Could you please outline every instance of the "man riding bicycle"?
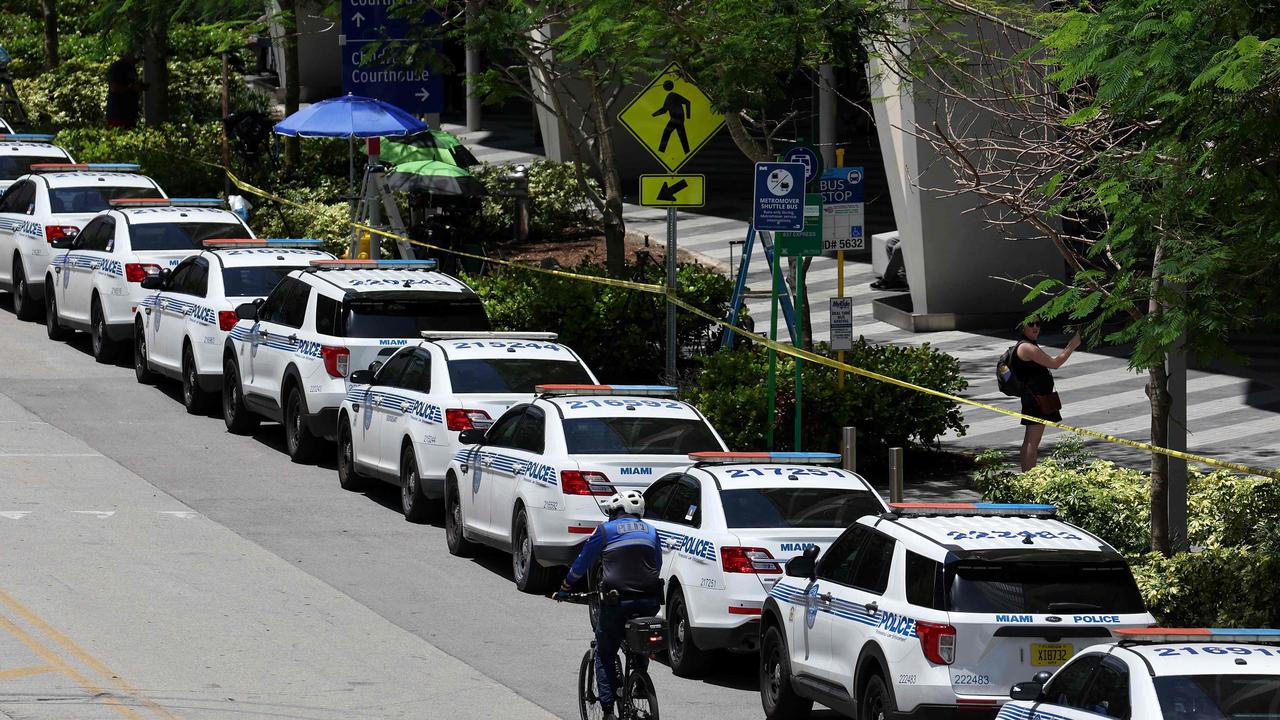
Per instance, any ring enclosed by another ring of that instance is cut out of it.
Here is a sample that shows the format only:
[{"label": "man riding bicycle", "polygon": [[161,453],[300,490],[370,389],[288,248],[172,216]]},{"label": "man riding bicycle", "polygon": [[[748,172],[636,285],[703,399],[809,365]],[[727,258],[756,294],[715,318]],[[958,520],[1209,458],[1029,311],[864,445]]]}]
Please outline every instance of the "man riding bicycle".
[{"label": "man riding bicycle", "polygon": [[[588,539],[566,576],[557,598],[566,597],[573,585],[587,573],[598,560],[602,560],[603,571],[601,589],[604,593],[596,629],[596,649],[595,672],[598,696],[606,720],[614,720],[614,701],[620,679],[615,676],[617,654],[623,638],[627,621],[633,618],[656,615],[662,603],[661,546],[655,529],[641,519],[644,509],[643,494],[634,490],[623,490],[607,499],[602,505],[611,519],[599,526]],[[639,659],[639,669],[644,670],[648,660],[647,656]]]}]

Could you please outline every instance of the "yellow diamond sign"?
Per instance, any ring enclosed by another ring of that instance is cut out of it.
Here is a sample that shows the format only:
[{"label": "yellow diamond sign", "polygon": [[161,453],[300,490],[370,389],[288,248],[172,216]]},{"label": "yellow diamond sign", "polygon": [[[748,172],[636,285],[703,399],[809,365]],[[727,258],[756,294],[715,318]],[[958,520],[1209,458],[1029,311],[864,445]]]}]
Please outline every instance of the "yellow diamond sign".
[{"label": "yellow diamond sign", "polygon": [[675,172],[689,160],[724,124],[724,116],[713,110],[709,99],[684,73],[678,64],[673,62],[652,80],[619,114],[618,119],[644,147],[670,172]]}]

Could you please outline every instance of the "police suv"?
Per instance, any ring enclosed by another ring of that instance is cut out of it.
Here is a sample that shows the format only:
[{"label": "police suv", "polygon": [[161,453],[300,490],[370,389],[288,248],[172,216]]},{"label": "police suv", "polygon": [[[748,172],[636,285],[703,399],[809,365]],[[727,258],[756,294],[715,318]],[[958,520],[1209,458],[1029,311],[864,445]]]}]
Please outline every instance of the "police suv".
[{"label": "police suv", "polygon": [[238,321],[229,334],[223,354],[223,415],[228,430],[235,433],[250,433],[264,417],[284,424],[287,452],[296,463],[312,458],[322,439],[335,439],[339,410],[347,399],[349,371],[386,359],[427,331],[488,331],[489,325],[482,303],[473,290],[455,278],[435,271],[435,260],[322,260],[312,260],[308,268],[289,273],[263,301],[237,306]]},{"label": "police suv", "polygon": [[671,631],[667,634],[670,664],[676,675],[693,676],[706,669],[714,650],[722,648],[755,650],[758,646],[760,613],[769,591],[781,576],[783,563],[810,547],[827,548],[842,532],[863,515],[879,515],[887,509],[880,497],[859,475],[830,465],[840,462],[838,454],[803,452],[696,452],[688,455],[694,465],[661,477],[645,490],[645,519],[655,527],[663,545],[662,577],[668,593],[664,609]]},{"label": "police suv", "polygon": [[111,200],[123,198],[164,198],[164,193],[152,179],[132,172],[138,170],[138,165],[110,163],[77,164],[32,164],[32,173],[19,177],[0,198],[0,286],[13,290],[16,313],[20,319],[39,319],[39,300],[45,295],[45,282],[50,261],[59,251],[70,248],[77,234],[99,212],[109,209]]},{"label": "police suv", "polygon": [[211,393],[220,392],[222,384],[222,356],[227,334],[237,322],[235,306],[266,297],[286,274],[306,267],[313,259],[333,259],[332,255],[320,249],[321,240],[257,239],[220,239],[203,241],[204,251],[180,261],[175,268],[143,278],[141,287],[152,292],[139,301],[134,324],[134,366],[138,382],[155,382],[157,373],[181,379],[185,407],[192,413],[203,412]]},{"label": "police suv", "polygon": [[425,340],[402,348],[375,370],[357,370],[350,375],[351,384],[338,420],[338,468],[340,485],[348,489],[357,489],[365,477],[377,477],[401,488],[402,511],[408,521],[424,522],[443,497],[445,471],[460,446],[458,436],[461,431],[486,428],[513,404],[531,401],[538,383],[594,383],[598,382],[575,351],[555,341],[556,333],[458,332],[423,332]]},{"label": "police suv", "polygon": [[99,362],[113,362],[119,343],[133,339],[136,310],[151,291],[142,287],[142,280],[176,266],[183,259],[199,252],[205,239],[253,236],[238,216],[220,207],[221,199],[111,199],[111,208],[93,217],[71,242],[69,250],[52,258],[45,277],[47,330],[50,339],[62,339],[69,329],[90,331],[93,356]]},{"label": "police suv", "polygon": [[1193,628],[1148,628],[1116,630],[1117,641],[1088,647],[1051,676],[1046,672],[1038,673],[1034,680],[1014,685],[1010,691],[1013,701],[1001,707],[998,720],[1096,720],[1103,718],[1142,720],[1224,720],[1229,719],[1280,720],[1280,629]]},{"label": "police suv", "polygon": [[30,174],[32,164],[59,163],[74,163],[72,157],[66,150],[53,144],[54,135],[7,132],[0,120],[0,192],[10,186],[21,176]]},{"label": "police suv", "polygon": [[1040,668],[1057,668],[1084,646],[1111,639],[1113,629],[1153,625],[1124,558],[1101,539],[1057,519],[1054,506],[979,503],[895,504],[882,516],[861,518],[815,560],[813,550],[788,562],[762,613],[761,699],[769,719],[803,715],[815,701],[852,717],[991,717],[1009,698],[1008,687]]},{"label": "police suv", "polygon": [[450,553],[468,555],[474,543],[485,543],[512,553],[514,579],[519,590],[537,593],[550,585],[553,567],[571,564],[584,540],[607,518],[599,503],[620,489],[644,489],[663,474],[687,464],[689,452],[726,449],[722,440],[698,409],[674,399],[675,388],[662,386],[564,385],[537,385],[537,399],[511,407],[486,431],[464,431],[458,440],[466,446],[451,461],[445,480],[445,530]]}]

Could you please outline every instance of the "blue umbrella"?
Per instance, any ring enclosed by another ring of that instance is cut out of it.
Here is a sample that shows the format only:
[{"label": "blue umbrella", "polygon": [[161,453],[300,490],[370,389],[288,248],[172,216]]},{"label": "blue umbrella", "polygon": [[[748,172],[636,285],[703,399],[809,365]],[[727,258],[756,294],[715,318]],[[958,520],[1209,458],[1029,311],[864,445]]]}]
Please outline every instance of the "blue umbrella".
[{"label": "blue umbrella", "polygon": [[302,137],[363,138],[383,136],[399,136],[426,131],[427,125],[396,106],[376,99],[348,94],[344,96],[324,100],[296,112],[275,125],[274,130],[279,135]]}]

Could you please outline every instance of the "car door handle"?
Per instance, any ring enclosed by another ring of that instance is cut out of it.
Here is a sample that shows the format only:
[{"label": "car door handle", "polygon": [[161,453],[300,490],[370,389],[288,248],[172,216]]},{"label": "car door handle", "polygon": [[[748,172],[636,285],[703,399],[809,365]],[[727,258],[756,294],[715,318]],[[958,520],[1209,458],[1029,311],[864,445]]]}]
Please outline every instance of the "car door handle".
[{"label": "car door handle", "polygon": [[257,334],[262,338],[265,339],[269,337],[269,332],[265,330],[259,330]]},{"label": "car door handle", "polygon": [[867,612],[871,614],[876,614],[878,611],[878,603],[873,601],[865,604],[864,606]]},{"label": "car door handle", "polygon": [[823,593],[818,595],[818,599],[823,603],[828,604],[832,602],[833,598],[832,594],[828,592],[829,593]]},{"label": "car door handle", "polygon": [[291,342],[297,342],[297,338],[298,339],[296,334],[290,334],[287,339]]},{"label": "car door handle", "polygon": [[400,408],[402,412],[407,413],[411,410],[413,406],[412,403],[404,402],[406,403],[402,403],[401,408]]}]

